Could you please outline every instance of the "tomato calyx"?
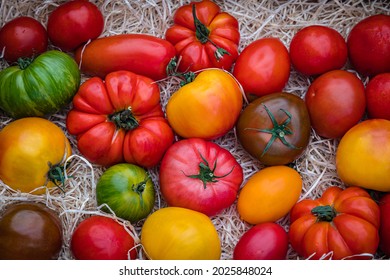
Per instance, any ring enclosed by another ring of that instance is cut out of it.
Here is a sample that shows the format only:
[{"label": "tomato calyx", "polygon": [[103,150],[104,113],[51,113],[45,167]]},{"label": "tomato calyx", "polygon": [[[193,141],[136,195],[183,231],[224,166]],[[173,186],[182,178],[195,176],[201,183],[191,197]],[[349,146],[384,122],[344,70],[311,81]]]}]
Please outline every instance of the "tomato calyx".
[{"label": "tomato calyx", "polygon": [[131,130],[136,128],[140,125],[138,121],[135,117],[132,112],[132,108],[128,106],[128,108],[118,112],[112,113],[114,114],[109,115],[109,120],[115,124],[117,128],[122,128],[126,130]]},{"label": "tomato calyx", "polygon": [[172,58],[170,62],[168,64],[166,68],[167,77],[168,76],[173,76],[182,79],[181,83],[180,81],[180,87],[184,86],[185,85],[194,81],[196,76],[195,73],[190,71],[186,72],[181,72],[177,71],[178,63],[176,59],[177,58]]},{"label": "tomato calyx", "polygon": [[48,164],[50,168],[47,177],[48,175],[48,179],[54,183],[64,194],[65,192],[65,183],[66,179],[65,174],[65,169],[63,165],[53,165],[49,162]]},{"label": "tomato calyx", "polygon": [[317,222],[323,221],[330,222],[337,216],[337,212],[336,211],[333,207],[329,205],[324,205],[326,206],[317,206],[311,210],[311,213],[317,217]]},{"label": "tomato calyx", "polygon": [[150,179],[149,174],[146,174],[146,176],[144,180],[136,184],[133,184],[131,187],[132,191],[133,191],[139,195],[141,207],[145,206],[144,205],[144,203],[142,195],[146,188],[147,181]]},{"label": "tomato calyx", "polygon": [[17,64],[21,70],[23,70],[27,68],[34,60],[34,58],[24,57],[22,58],[18,58],[17,63]]}]

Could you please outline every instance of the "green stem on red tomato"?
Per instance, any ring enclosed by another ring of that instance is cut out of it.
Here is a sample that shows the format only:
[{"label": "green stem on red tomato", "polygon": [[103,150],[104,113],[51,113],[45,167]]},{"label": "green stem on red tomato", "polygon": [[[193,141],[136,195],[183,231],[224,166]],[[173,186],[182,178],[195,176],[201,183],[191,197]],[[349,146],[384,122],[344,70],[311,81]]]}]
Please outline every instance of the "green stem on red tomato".
[{"label": "green stem on red tomato", "polygon": [[118,112],[109,115],[109,120],[115,123],[115,124],[118,128],[122,128],[126,130],[130,130],[134,129],[139,126],[139,123],[133,114],[132,111],[131,107],[128,107],[128,108]]},{"label": "green stem on red tomato", "polygon": [[337,212],[336,211],[332,206],[328,205],[324,206],[318,206],[312,209],[311,212],[311,213],[317,217],[317,221],[325,221],[330,222],[337,216]]}]

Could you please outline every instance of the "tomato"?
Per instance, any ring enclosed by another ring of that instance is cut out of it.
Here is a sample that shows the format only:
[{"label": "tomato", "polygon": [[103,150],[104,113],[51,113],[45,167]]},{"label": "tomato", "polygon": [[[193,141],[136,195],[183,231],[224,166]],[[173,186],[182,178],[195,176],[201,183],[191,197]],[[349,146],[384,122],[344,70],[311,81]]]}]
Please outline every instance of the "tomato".
[{"label": "tomato", "polygon": [[354,68],[361,74],[369,76],[374,76],[381,73],[390,72],[390,15],[380,14],[376,14],[365,18],[356,24],[351,30],[347,39],[349,58]]},{"label": "tomato", "polygon": [[364,85],[360,79],[355,74],[342,70],[333,70],[322,75],[315,79],[309,87],[305,96],[305,100],[310,116],[312,126],[317,134],[325,138],[340,138],[353,126],[361,120],[365,112],[366,106]]},{"label": "tomato", "polygon": [[208,140],[215,139],[224,135],[233,128],[242,108],[243,100],[242,93],[239,85],[229,72],[218,69],[208,69],[201,72],[196,76],[195,80],[183,86],[171,96],[167,103],[166,110],[167,118],[174,131],[180,136],[186,138],[202,138]]},{"label": "tomato", "polygon": [[177,207],[166,207],[153,212],[145,221],[141,230],[141,243],[147,257],[153,260],[216,260],[220,259],[221,253],[221,246],[219,237],[215,227],[209,217],[202,213],[189,209]]},{"label": "tomato", "polygon": [[84,47],[78,48],[75,53],[75,58],[81,69],[86,75],[97,76],[103,78],[111,72],[122,70],[127,70],[150,78],[155,80],[159,80],[167,77],[168,73],[167,68],[176,55],[176,51],[173,45],[169,42],[151,35],[143,34],[119,34],[96,39]]},{"label": "tomato", "polygon": [[326,26],[312,25],[299,30],[293,37],[290,44],[290,56],[293,67],[298,71],[306,75],[319,75],[332,70],[341,69],[345,64],[347,62],[348,54],[346,42],[339,32],[332,28]]},{"label": "tomato", "polygon": [[60,5],[49,14],[47,26],[47,30],[49,38],[53,45],[58,47],[64,51],[72,51],[89,40],[92,40],[101,35],[104,27],[104,22],[103,15],[95,4],[84,0],[77,0],[64,3]]},{"label": "tomato", "polygon": [[99,179],[96,186],[96,197],[98,205],[106,204],[110,209],[104,207],[101,209],[109,213],[111,210],[119,217],[134,223],[146,217],[153,209],[155,201],[155,195],[154,184],[146,170],[138,166],[131,164],[124,163],[120,164],[117,164],[105,170]]},{"label": "tomato", "polygon": [[174,25],[169,28],[166,32],[166,39],[174,45],[178,55],[181,58],[178,70],[182,72],[189,71],[197,71],[206,68],[222,68],[229,71],[232,65],[238,56],[238,46],[240,39],[239,27],[237,19],[226,12],[222,12],[219,6],[213,2],[204,0],[200,2],[192,2],[179,8],[175,13],[173,17]]},{"label": "tomato", "polygon": [[250,154],[262,163],[266,165],[281,165],[290,163],[299,157],[303,152],[309,143],[311,127],[309,115],[304,100],[298,96],[291,93],[280,92],[263,96],[253,101],[242,111],[236,124],[237,136],[244,149]]},{"label": "tomato", "polygon": [[336,168],[338,176],[345,184],[358,186],[369,189],[386,192],[390,192],[390,183],[389,179],[390,169],[390,121],[382,119],[372,119],[363,121],[351,128],[341,139],[337,148],[336,155]]},{"label": "tomato", "polygon": [[305,199],[299,202],[291,209],[290,218],[291,223],[289,231],[289,237],[290,243],[299,255],[305,258],[316,259],[330,258],[335,259],[365,259],[370,257],[359,254],[374,254],[377,250],[379,239],[378,233],[380,212],[377,204],[364,189],[357,187],[350,187],[344,190],[336,186],[332,186],[327,188],[319,199]]},{"label": "tomato", "polygon": [[286,230],[278,224],[271,222],[267,222],[265,223],[257,224],[243,234],[234,248],[233,255],[233,260],[282,260],[286,258],[289,243],[288,242],[288,236]]},{"label": "tomato", "polygon": [[108,166],[124,161],[145,167],[153,167],[160,161],[165,151],[174,142],[174,135],[172,130],[164,116],[160,102],[160,93],[158,85],[148,78],[128,71],[118,71],[108,74],[104,80],[98,77],[94,77],[89,79],[81,85],[73,100],[73,108],[68,112],[66,123],[67,128],[70,133],[77,136],[77,145],[80,152],[90,161],[101,165]]},{"label": "tomato", "polygon": [[386,193],[380,200],[379,202],[380,212],[380,227],[379,231],[380,239],[379,247],[383,253],[387,255],[388,256],[390,256],[390,193]]},{"label": "tomato", "polygon": [[262,169],[250,177],[244,185],[239,193],[237,203],[237,209],[241,219],[251,224],[258,224],[266,222],[275,222],[286,215],[298,200],[302,189],[302,180],[299,173],[295,169],[282,165],[277,166],[273,166]]},{"label": "tomato", "polygon": [[80,84],[80,72],[76,63],[69,55],[59,51],[51,50],[40,55],[33,60],[27,59],[19,62],[19,65],[9,67],[0,72],[0,108],[6,112],[11,118],[32,117],[42,117],[54,113],[63,108],[70,103]]},{"label": "tomato", "polygon": [[254,41],[244,48],[237,59],[234,67],[233,74],[243,87],[244,90],[249,99],[253,99],[268,94],[282,91],[288,81],[290,74],[290,57],[287,49],[279,39],[275,38],[262,38]]},{"label": "tomato", "polygon": [[71,250],[75,258],[79,260],[119,260],[136,259],[137,253],[134,239],[125,228],[125,227],[113,219],[105,216],[91,216],[78,224],[72,235],[71,242]]},{"label": "tomato", "polygon": [[45,193],[46,190],[56,186],[64,185],[65,178],[61,171],[66,160],[72,153],[71,145],[61,128],[48,120],[41,118],[31,117],[29,118],[24,118],[13,121],[6,125],[0,132],[0,178],[3,182],[16,191],[37,194]]},{"label": "tomato", "polygon": [[7,260],[53,260],[58,258],[63,244],[63,233],[61,221],[57,214],[52,210],[42,203],[22,202],[8,205],[0,216],[0,259]]},{"label": "tomato", "polygon": [[243,179],[243,172],[242,168],[230,152],[215,143],[198,138],[183,139],[175,143],[168,149],[161,162],[159,175],[160,189],[162,194],[168,205],[187,208],[201,212],[209,216],[215,215],[219,213],[224,209],[232,205],[236,198]]},{"label": "tomato", "polygon": [[370,118],[380,118],[390,120],[390,73],[385,73],[379,74],[374,77],[370,79],[366,87],[365,94],[366,92],[366,100],[368,116]]}]

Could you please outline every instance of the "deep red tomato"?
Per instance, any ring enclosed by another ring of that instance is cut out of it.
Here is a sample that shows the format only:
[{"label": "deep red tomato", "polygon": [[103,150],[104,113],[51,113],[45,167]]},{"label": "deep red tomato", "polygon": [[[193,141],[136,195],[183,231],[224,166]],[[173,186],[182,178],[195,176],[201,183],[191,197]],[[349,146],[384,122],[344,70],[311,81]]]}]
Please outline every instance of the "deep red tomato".
[{"label": "deep red tomato", "polygon": [[390,15],[378,14],[366,18],[357,23],[351,30],[347,39],[347,43],[350,61],[356,70],[363,75],[372,76],[379,74],[379,73],[390,72]]},{"label": "deep red tomato", "polygon": [[75,258],[81,260],[119,260],[136,259],[137,253],[134,239],[125,228],[125,227],[113,219],[105,216],[91,216],[80,223],[72,234],[71,245],[71,250]]},{"label": "deep red tomato", "polygon": [[95,77],[89,79],[81,85],[73,100],[73,108],[68,112],[66,123],[69,132],[77,137],[77,145],[80,152],[90,161],[101,165],[108,166],[124,161],[145,167],[155,166],[161,159],[166,150],[174,142],[174,135],[172,130],[164,116],[160,101],[160,93],[158,85],[152,79],[127,71],[116,71],[106,76],[105,80]]},{"label": "deep red tomato", "polygon": [[287,49],[279,39],[275,38],[262,38],[253,42],[244,48],[237,59],[234,67],[233,74],[241,84],[247,96],[254,98],[271,93],[282,91],[288,81],[290,74],[290,57]]},{"label": "deep red tomato", "polygon": [[243,180],[243,170],[231,153],[227,150],[215,143],[198,138],[190,138],[176,142],[168,149],[161,162],[159,177],[160,185],[160,189],[165,199],[170,206],[174,206],[188,208],[212,216],[233,204],[237,196],[238,191]]},{"label": "deep red tomato", "polygon": [[187,71],[195,71],[206,68],[215,67],[230,70],[232,65],[238,56],[238,46],[240,37],[238,21],[230,14],[221,11],[218,5],[210,1],[205,0],[201,2],[192,2],[179,8],[175,13],[173,19],[175,24],[166,31],[166,39],[174,45],[178,54],[181,58],[178,70],[182,72]]},{"label": "deep red tomato", "polygon": [[17,61],[18,58],[25,57],[34,57],[46,51],[48,44],[48,36],[45,27],[40,22],[33,18],[24,16],[20,16],[6,23],[0,30],[0,53],[4,50],[4,59],[11,63]]},{"label": "deep red tomato", "polygon": [[390,120],[390,73],[385,73],[379,74],[372,78],[367,84],[365,93],[366,93],[367,110],[369,118],[380,118]]},{"label": "deep red tomato", "polygon": [[322,74],[331,70],[341,69],[345,64],[347,60],[347,46],[345,40],[338,31],[327,26],[311,25],[313,26],[308,26],[302,29],[295,34],[291,41],[290,48],[290,55],[292,64],[296,70],[306,75],[317,75]]},{"label": "deep red tomato", "polygon": [[349,129],[360,121],[364,114],[366,109],[365,92],[364,86],[362,82],[355,74],[342,70],[333,70],[322,75],[315,79],[313,83],[309,86],[305,99],[310,116],[312,126],[319,135],[326,138],[341,138]]},{"label": "deep red tomato", "polygon": [[72,51],[89,40],[97,38],[102,33],[104,26],[104,20],[102,14],[96,5],[86,0],[76,0],[67,2],[59,6],[49,15],[47,27],[48,35],[51,42],[62,50],[65,51]]},{"label": "deep red tomato", "polygon": [[288,240],[288,235],[284,228],[278,224],[271,222],[267,222],[265,223],[257,224],[244,233],[236,245],[233,252],[233,260],[282,260],[286,258],[289,243]]},{"label": "deep red tomato", "polygon": [[379,202],[380,212],[381,213],[380,218],[380,228],[379,232],[380,236],[380,242],[379,246],[382,251],[388,256],[390,257],[390,193],[386,193],[380,200]]}]

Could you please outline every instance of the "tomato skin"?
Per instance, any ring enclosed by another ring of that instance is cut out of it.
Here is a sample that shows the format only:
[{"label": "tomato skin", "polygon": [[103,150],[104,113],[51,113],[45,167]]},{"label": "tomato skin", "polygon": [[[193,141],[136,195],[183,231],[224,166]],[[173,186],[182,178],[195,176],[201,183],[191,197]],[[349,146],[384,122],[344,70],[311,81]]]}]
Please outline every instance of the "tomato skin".
[{"label": "tomato skin", "polygon": [[289,50],[292,64],[297,71],[306,75],[319,75],[332,70],[341,69],[347,61],[348,53],[346,42],[339,32],[327,26],[311,25],[302,29],[295,34],[291,41]]},{"label": "tomato skin", "polygon": [[[241,113],[236,125],[238,139],[248,153],[265,165],[281,165],[290,163],[296,159],[303,153],[309,142],[311,129],[310,122],[310,118],[304,100],[297,96],[291,93],[279,92],[281,93],[274,93],[263,96],[251,102]],[[278,125],[282,125],[289,118],[283,110],[291,114],[291,122],[287,125],[287,129],[278,129],[273,123],[264,106],[265,106],[275,118]],[[272,139],[272,133],[258,131],[264,129],[270,130],[275,129],[275,132],[278,136],[282,130],[285,135],[281,138],[275,138],[270,148],[266,150],[267,145]],[[283,138],[289,144],[282,144]],[[293,132],[289,135],[287,131]]]},{"label": "tomato skin", "polygon": [[318,135],[327,138],[341,138],[349,129],[360,121],[364,115],[366,106],[364,83],[354,74],[343,70],[333,70],[322,75],[315,79],[309,87],[305,96],[305,100],[310,116],[312,126]]},{"label": "tomato skin", "polygon": [[[200,2],[192,2],[179,8],[175,13],[173,19],[175,24],[166,31],[166,39],[174,45],[178,54],[181,58],[178,70],[182,72],[189,71],[196,71],[207,68],[221,68],[229,71],[238,56],[238,46],[240,39],[239,27],[237,19],[231,15],[222,11],[218,5],[210,1],[202,1]],[[210,33],[208,36],[202,36],[198,38],[196,34],[197,29],[194,23],[193,6],[195,4],[196,16]],[[220,58],[216,57],[217,48],[212,44],[215,43],[219,48],[223,48],[229,54],[219,54]]]},{"label": "tomato skin", "polygon": [[0,30],[0,51],[4,51],[4,59],[10,63],[16,62],[20,57],[34,57],[46,51],[48,46],[48,36],[45,27],[40,22],[33,18],[24,16],[20,16],[6,23]]},{"label": "tomato skin", "polygon": [[382,119],[369,119],[361,122],[350,129],[341,139],[337,148],[336,155],[336,168],[339,178],[347,185],[354,185],[369,189],[385,192],[390,192],[390,183],[388,179],[388,175],[390,171],[390,121]]},{"label": "tomato skin", "polygon": [[349,58],[353,66],[360,74],[368,76],[374,76],[381,73],[390,72],[390,15],[378,14],[363,19],[352,28],[347,39]]},{"label": "tomato skin", "polygon": [[378,118],[390,120],[390,73],[385,73],[379,74],[369,80],[365,90],[367,107],[368,118]]},{"label": "tomato skin", "polygon": [[80,66],[82,71],[86,74],[92,76],[98,76],[103,79],[109,73],[121,70],[125,70],[133,72],[137,74],[145,76],[155,80],[159,80],[167,77],[167,66],[176,55],[176,51],[173,45],[168,41],[151,35],[141,34],[120,34],[96,39],[84,47],[78,48],[75,53],[75,60]]},{"label": "tomato skin", "polygon": [[[236,198],[243,179],[243,170],[231,153],[217,144],[212,142],[197,138],[183,139],[175,143],[168,149],[161,162],[159,175],[160,189],[164,198],[170,206],[183,207],[198,211],[210,216],[216,215],[226,208],[232,205]],[[194,175],[198,177],[193,178]]]},{"label": "tomato skin", "polygon": [[[361,188],[351,186],[344,190],[339,187],[333,186],[327,188],[319,199],[314,200],[310,199],[304,199],[299,202],[291,209],[290,214],[291,225],[289,231],[289,237],[290,243],[295,251],[304,258],[317,259],[325,258],[340,259],[365,259],[369,257],[365,256],[352,256],[365,253],[375,254],[379,241],[379,236],[378,231],[380,219],[380,214],[379,207],[366,191]],[[331,219],[327,221],[319,214],[315,215],[312,210],[319,210],[318,206],[328,206],[332,213],[327,216]],[[325,255],[332,252],[331,256]]]},{"label": "tomato skin", "polygon": [[0,259],[7,260],[53,260],[58,258],[63,244],[63,233],[61,221],[57,214],[45,205],[41,203],[22,202],[8,205],[0,217]]},{"label": "tomato skin", "polygon": [[268,94],[282,91],[288,81],[290,74],[290,67],[291,65],[288,50],[280,40],[276,38],[262,38],[251,43],[243,49],[236,61],[233,71],[233,74],[243,87],[246,94],[249,98],[254,98]]},{"label": "tomato skin", "polygon": [[380,228],[379,232],[380,238],[380,242],[379,247],[383,253],[384,253],[388,256],[390,256],[390,206],[390,193],[386,193],[380,200],[379,202],[380,212]]},{"label": "tomato skin", "polygon": [[63,51],[72,51],[84,43],[91,39],[94,39],[101,35],[104,27],[104,22],[103,15],[95,4],[84,0],[76,0],[67,2],[57,7],[49,16],[47,26],[47,30],[49,38],[53,45],[58,47]]},{"label": "tomato skin", "polygon": [[282,260],[286,258],[289,243],[288,242],[288,236],[286,230],[278,224],[270,222],[257,224],[243,234],[236,245],[233,252],[233,260]]},{"label": "tomato skin", "polygon": [[137,255],[136,249],[134,248],[135,244],[133,237],[127,232],[125,228],[112,218],[101,216],[92,216],[82,221],[76,228],[72,235],[71,244],[71,250],[75,258],[79,260],[128,260],[129,258],[132,260],[136,259]]}]

